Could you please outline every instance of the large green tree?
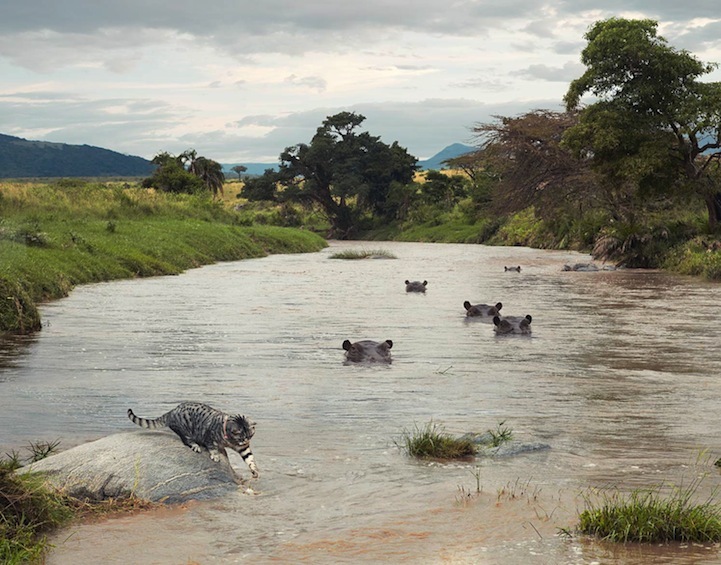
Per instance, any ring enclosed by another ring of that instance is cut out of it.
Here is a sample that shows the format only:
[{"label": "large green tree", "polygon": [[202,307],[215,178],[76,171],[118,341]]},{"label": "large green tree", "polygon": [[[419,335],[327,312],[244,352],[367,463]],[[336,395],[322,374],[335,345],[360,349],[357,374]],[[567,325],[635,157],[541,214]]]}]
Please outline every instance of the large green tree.
[{"label": "large green tree", "polygon": [[[362,115],[350,112],[342,112],[324,119],[309,144],[302,143],[287,148],[281,153],[279,172],[273,176],[283,188],[282,199],[318,205],[331,223],[331,237],[342,238],[352,237],[358,228],[358,223],[363,213],[391,217],[393,212],[389,208],[388,195],[395,184],[406,184],[412,182],[418,160],[395,142],[391,145],[384,144],[380,138],[357,130],[366,119]],[[274,179],[264,178],[266,184]]]},{"label": "large green tree", "polygon": [[[605,180],[606,188],[624,194],[632,193],[646,197],[651,194],[667,196],[677,189],[696,195],[707,205],[709,227],[716,230],[721,220],[721,197],[717,174],[721,155],[721,82],[702,82],[701,78],[716,68],[716,64],[704,63],[686,51],[673,49],[657,32],[657,22],[648,19],[638,20],[614,18],[594,23],[585,36],[588,43],[582,53],[582,62],[587,68],[582,76],[571,83],[564,100],[569,111],[580,109],[579,122],[567,132],[565,143],[578,157],[588,160]],[[595,96],[595,101],[583,107],[581,100],[586,93]]]}]

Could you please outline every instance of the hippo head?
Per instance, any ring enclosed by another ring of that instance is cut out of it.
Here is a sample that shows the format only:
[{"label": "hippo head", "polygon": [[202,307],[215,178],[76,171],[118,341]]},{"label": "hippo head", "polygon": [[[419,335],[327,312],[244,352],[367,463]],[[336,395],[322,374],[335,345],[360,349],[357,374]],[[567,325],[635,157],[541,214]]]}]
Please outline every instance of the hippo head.
[{"label": "hippo head", "polygon": [[504,268],[504,272],[521,272],[521,267],[519,266],[505,266]]},{"label": "hippo head", "polygon": [[425,292],[428,283],[425,279],[423,282],[417,281],[412,281],[406,280],[405,282],[406,288],[406,292]]},{"label": "hippo head", "polygon": [[502,307],[502,303],[500,301],[494,305],[480,304],[473,305],[468,301],[464,301],[464,307],[466,310],[466,317],[484,317],[486,318],[496,316],[498,315]]},{"label": "hippo head", "polygon": [[394,344],[391,340],[387,340],[380,342],[369,340],[363,340],[352,343],[348,340],[345,340],[342,345],[346,353],[346,360],[353,362],[380,362],[391,363],[390,350]]},{"label": "hippo head", "polygon": [[501,318],[498,316],[493,316],[494,330],[499,334],[531,334],[531,325],[532,319],[531,315],[526,315],[525,317],[509,316]]}]

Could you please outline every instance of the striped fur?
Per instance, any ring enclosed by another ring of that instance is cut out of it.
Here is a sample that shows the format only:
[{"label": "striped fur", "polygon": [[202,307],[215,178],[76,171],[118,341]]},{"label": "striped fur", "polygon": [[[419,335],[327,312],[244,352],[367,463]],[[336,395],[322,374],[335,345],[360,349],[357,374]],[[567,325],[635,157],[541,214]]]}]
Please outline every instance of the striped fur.
[{"label": "striped fur", "polygon": [[186,445],[199,454],[205,447],[214,461],[220,461],[221,455],[227,455],[225,448],[229,448],[239,453],[248,466],[253,476],[257,478],[259,474],[250,445],[250,440],[255,432],[255,423],[249,421],[242,415],[230,415],[202,403],[184,402],[156,419],[148,419],[136,416],[130,408],[127,413],[130,420],[141,427],[148,429],[167,427],[174,431]]}]

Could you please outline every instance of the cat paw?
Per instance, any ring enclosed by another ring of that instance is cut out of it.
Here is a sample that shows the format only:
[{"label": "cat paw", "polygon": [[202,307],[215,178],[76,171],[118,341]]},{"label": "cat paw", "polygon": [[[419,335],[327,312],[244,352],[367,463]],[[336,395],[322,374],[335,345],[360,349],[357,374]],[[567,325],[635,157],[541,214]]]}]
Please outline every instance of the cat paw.
[{"label": "cat paw", "polygon": [[221,458],[220,453],[218,452],[209,452],[209,456],[212,460],[216,462],[220,462]]},{"label": "cat paw", "polygon": [[202,448],[197,444],[193,444],[190,446],[193,451],[197,453],[201,453],[202,452]]}]

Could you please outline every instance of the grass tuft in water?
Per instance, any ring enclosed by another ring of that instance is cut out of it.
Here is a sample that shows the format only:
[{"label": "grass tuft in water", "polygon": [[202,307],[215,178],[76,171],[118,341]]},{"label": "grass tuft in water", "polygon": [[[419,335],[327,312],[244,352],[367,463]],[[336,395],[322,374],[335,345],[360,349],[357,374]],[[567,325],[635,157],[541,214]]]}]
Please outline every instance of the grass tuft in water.
[{"label": "grass tuft in water", "polygon": [[492,447],[498,447],[503,444],[509,442],[513,439],[513,432],[510,428],[505,425],[505,421],[501,421],[497,426],[495,430],[487,430],[491,440],[489,445]]},{"label": "grass tuft in water", "polygon": [[442,425],[431,422],[422,427],[414,426],[413,430],[404,429],[399,439],[393,441],[398,447],[410,456],[420,458],[455,459],[474,456],[476,452],[476,445],[468,439],[456,438],[444,432]]},{"label": "grass tuft in water", "polygon": [[663,497],[660,488],[646,489],[637,489],[628,494],[622,494],[617,491],[602,491],[593,493],[594,502],[590,500],[591,496],[586,496],[586,509],[581,513],[578,530],[582,533],[592,535],[605,540],[616,542],[660,543],[674,541],[696,543],[716,543],[721,541],[721,508],[714,500],[716,492],[699,505],[691,502],[703,478],[699,478],[686,487],[675,488],[670,496]]},{"label": "grass tuft in water", "polygon": [[332,259],[339,259],[352,260],[372,258],[377,258],[396,259],[396,256],[388,251],[383,249],[367,250],[364,249],[360,250],[347,250],[335,253],[329,257]]}]

